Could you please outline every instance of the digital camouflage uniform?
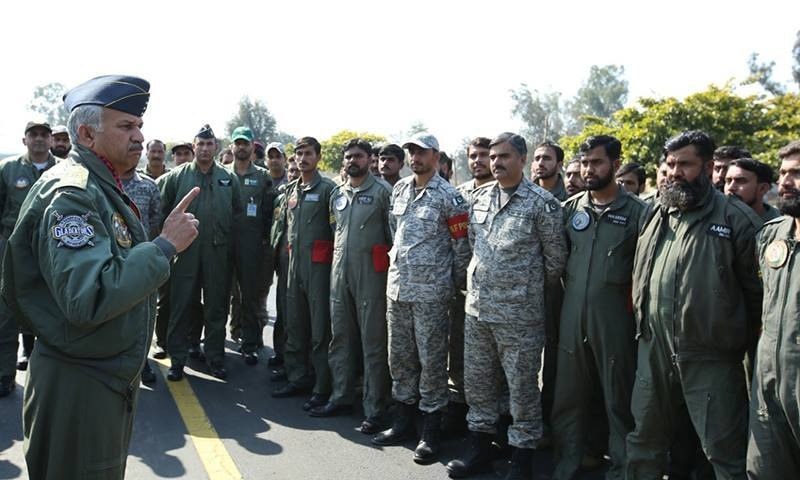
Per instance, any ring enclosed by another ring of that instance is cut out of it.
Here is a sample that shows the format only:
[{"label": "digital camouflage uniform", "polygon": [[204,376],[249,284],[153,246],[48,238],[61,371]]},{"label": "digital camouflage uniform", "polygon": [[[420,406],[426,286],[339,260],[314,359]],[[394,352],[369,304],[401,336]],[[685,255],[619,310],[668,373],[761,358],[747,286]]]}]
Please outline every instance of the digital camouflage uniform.
[{"label": "digital camouflage uniform", "polygon": [[87,148],[75,144],[68,158],[44,174],[34,186],[21,210],[18,225],[8,242],[3,262],[3,295],[19,320],[39,337],[30,362],[23,406],[24,447],[30,479],[121,479],[124,474],[140,376],[153,331],[157,287],[169,277],[169,256],[175,249],[164,240],[149,242],[128,198],[120,191],[109,169]]},{"label": "digital camouflage uniform", "polygon": [[467,273],[467,283],[464,364],[465,394],[469,410],[467,417],[469,428],[472,432],[496,433],[499,411],[498,406],[502,376],[507,379],[510,397],[510,412],[514,420],[508,431],[509,444],[519,448],[533,449],[543,433],[538,375],[545,338],[545,297],[550,289],[559,283],[567,259],[560,204],[553,196],[524,177],[505,204],[501,205],[501,187],[494,182],[473,192],[469,224],[469,236],[473,254]]},{"label": "digital camouflage uniform", "polygon": [[648,208],[646,204],[620,187],[616,199],[601,213],[597,213],[588,191],[572,197],[564,204],[564,218],[569,254],[565,275],[565,301],[561,310],[558,363],[552,419],[552,426],[557,448],[557,466],[552,478],[569,480],[577,473],[585,453],[583,440],[590,434],[594,419],[591,410],[592,392],[598,387],[602,393],[600,400],[609,422],[609,454],[612,464],[606,476],[610,479],[622,479],[625,459],[625,437],[634,428],[630,405],[636,367],[635,352],[635,324],[631,299],[632,268],[638,235]]},{"label": "digital camouflage uniform", "polygon": [[331,391],[331,376],[328,361],[328,348],[331,337],[330,304],[330,276],[333,253],[333,233],[330,227],[329,198],[336,184],[316,172],[310,184],[304,185],[301,178],[290,183],[286,189],[287,241],[289,255],[286,332],[287,342],[284,354],[286,371],[289,382],[301,388],[313,387],[313,394],[328,395]]},{"label": "digital camouflage uniform", "polygon": [[[0,257],[1,259],[7,241],[14,227],[22,205],[31,187],[43,172],[30,162],[27,154],[16,157],[9,157],[0,162],[0,227],[3,231],[0,235]],[[14,376],[16,372],[16,363],[19,346],[19,338],[20,328],[16,321],[4,302],[0,300],[0,377],[7,376]],[[45,171],[56,164],[56,158],[49,153]]]},{"label": "digital camouflage uniform", "polygon": [[363,352],[363,405],[365,416],[372,417],[383,414],[390,398],[390,381],[387,356],[386,281],[389,264],[388,252],[392,241],[389,219],[391,186],[368,173],[360,186],[352,187],[347,183],[334,189],[330,199],[331,218],[335,223],[334,252],[331,280],[331,310],[332,338],[329,349],[329,360],[333,381],[333,389],[330,401],[337,405],[353,405],[359,366],[359,351]]},{"label": "digital camouflage uniform", "polygon": [[391,221],[395,232],[394,243],[389,255],[391,261],[387,282],[387,316],[389,331],[389,365],[392,378],[392,395],[396,401],[411,405],[419,399],[419,410],[430,413],[442,410],[448,403],[447,370],[448,335],[448,306],[455,289],[465,286],[465,273],[470,254],[467,233],[468,214],[466,202],[456,189],[439,176],[435,174],[419,192],[415,192],[414,175],[400,180],[393,188]]},{"label": "digital camouflage uniform", "polygon": [[155,238],[160,233],[161,217],[162,213],[160,192],[154,180],[146,175],[142,175],[134,170],[133,176],[126,180],[121,180],[125,193],[133,200],[138,209],[141,222],[149,239]]},{"label": "digital camouflage uniform", "polygon": [[243,214],[240,221],[234,227],[235,233],[233,295],[231,321],[231,330],[238,330],[241,334],[241,353],[254,353],[262,343],[262,330],[265,323],[266,302],[263,298],[263,289],[268,289],[272,279],[267,277],[267,271],[271,272],[271,261],[265,263],[265,256],[272,256],[268,247],[272,220],[274,197],[269,171],[250,163],[246,172],[241,175],[235,170],[235,163],[226,168],[239,180],[240,202],[243,208]]},{"label": "digital camouflage uniform", "polygon": [[758,256],[761,275],[764,287],[762,330],[757,352],[756,366],[750,403],[750,436],[747,454],[747,473],[750,480],[787,479],[800,479],[800,380],[798,359],[800,355],[800,249],[798,245],[795,218],[785,216],[765,224],[758,238]]},{"label": "digital camouflage uniform", "polygon": [[167,339],[167,347],[173,366],[185,365],[187,360],[192,322],[193,306],[199,302],[202,290],[203,310],[203,324],[205,331],[204,348],[208,364],[215,367],[222,366],[224,359],[225,326],[227,321],[232,270],[232,257],[235,239],[234,225],[241,220],[242,208],[237,177],[217,163],[213,163],[205,175],[198,167],[197,160],[175,167],[157,180],[162,196],[162,209],[164,219],[178,202],[195,187],[200,187],[200,192],[186,210],[199,220],[198,237],[189,247],[178,255],[172,264],[171,271],[169,301],[170,318]]},{"label": "digital camouflage uniform", "polygon": [[656,203],[646,222],[638,241],[633,273],[633,303],[637,327],[637,370],[631,405],[636,428],[627,438],[626,479],[660,478],[665,472],[668,448],[687,413],[718,479],[744,478],[747,435],[747,397],[742,362],[745,351],[756,338],[760,323],[762,291],[757,272],[754,236],[762,221],[738,198],[724,196],[709,184],[693,209],[682,211]]}]

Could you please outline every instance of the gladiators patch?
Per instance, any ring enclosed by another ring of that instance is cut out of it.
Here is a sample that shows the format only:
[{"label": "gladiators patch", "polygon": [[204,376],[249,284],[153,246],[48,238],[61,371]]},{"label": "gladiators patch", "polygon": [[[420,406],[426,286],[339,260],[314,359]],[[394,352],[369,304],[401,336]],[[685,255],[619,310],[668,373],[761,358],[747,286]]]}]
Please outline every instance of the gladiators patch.
[{"label": "gladiators patch", "polygon": [[55,217],[58,223],[52,227],[51,232],[53,238],[58,241],[57,247],[65,246],[69,248],[77,249],[86,246],[95,246],[91,240],[95,235],[94,229],[87,221],[92,212],[88,212],[83,215],[72,215],[64,216],[55,210],[52,215]]},{"label": "gladiators patch", "polygon": [[27,178],[23,177],[19,177],[15,182],[15,187],[19,189],[23,189],[28,187],[30,185],[30,181]]},{"label": "gladiators patch", "polygon": [[131,235],[127,225],[122,216],[115,212],[112,217],[112,224],[116,240],[119,245],[124,248],[130,248],[132,243]]},{"label": "gladiators patch", "polygon": [[572,228],[576,231],[583,231],[589,226],[591,222],[591,218],[587,212],[583,211],[579,211],[572,216],[571,223]]},{"label": "gladiators patch", "polygon": [[777,269],[783,266],[786,262],[789,252],[789,248],[786,241],[781,240],[776,240],[769,244],[765,253],[765,258],[768,266],[774,269]]}]

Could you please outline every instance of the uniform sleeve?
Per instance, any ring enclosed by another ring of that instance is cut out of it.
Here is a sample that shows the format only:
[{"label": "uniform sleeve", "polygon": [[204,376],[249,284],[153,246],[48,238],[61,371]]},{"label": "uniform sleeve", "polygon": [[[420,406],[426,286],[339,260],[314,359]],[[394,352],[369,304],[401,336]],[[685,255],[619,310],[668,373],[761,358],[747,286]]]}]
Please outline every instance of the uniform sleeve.
[{"label": "uniform sleeve", "polygon": [[756,247],[756,235],[758,228],[748,221],[745,229],[741,229],[735,240],[735,246],[736,252],[733,267],[742,289],[747,317],[748,331],[748,348],[753,347],[758,338],[758,333],[761,327],[763,288],[759,275],[758,253]]},{"label": "uniform sleeve", "polygon": [[558,284],[565,269],[567,254],[562,208],[556,199],[552,198],[545,201],[536,219],[536,229],[542,244],[542,252],[544,259],[545,274],[547,285],[553,285]]},{"label": "uniform sleeve", "polygon": [[177,175],[168,174],[170,175],[163,175],[157,179],[157,184],[160,190],[161,202],[161,214],[159,217],[159,230],[163,227],[163,223],[170,213],[175,203]]},{"label": "uniform sleeve", "polygon": [[262,201],[259,207],[263,213],[264,231],[264,240],[269,241],[271,237],[271,228],[273,221],[275,194],[275,190],[272,186],[272,182],[268,174],[265,177],[265,185],[262,192]]},{"label": "uniform sleeve", "polygon": [[38,254],[39,269],[60,310],[71,324],[85,328],[96,327],[125,312],[148,297],[169,278],[169,261],[157,246],[151,242],[141,243],[131,248],[126,257],[114,256],[110,245],[116,240],[113,232],[109,232],[98,216],[98,208],[86,192],[75,190],[60,190],[44,212],[33,247]]},{"label": "uniform sleeve", "polygon": [[466,290],[466,271],[471,258],[471,249],[468,236],[469,214],[467,203],[461,195],[454,191],[446,200],[446,205],[445,209],[447,220],[447,224],[451,239],[451,243],[454,254],[453,277],[457,289],[462,290]]},{"label": "uniform sleeve", "polygon": [[397,221],[396,217],[393,213],[394,203],[396,200],[398,183],[394,186],[392,191],[389,197],[389,207],[388,205],[389,213],[388,220],[389,230],[391,235],[392,241],[391,243],[394,244],[394,239],[397,229]]},{"label": "uniform sleeve", "polygon": [[384,233],[385,243],[391,247],[393,245],[394,233],[392,226],[393,215],[391,213],[391,206],[392,194],[390,190],[382,190],[382,201],[383,209],[382,213],[383,217]]}]

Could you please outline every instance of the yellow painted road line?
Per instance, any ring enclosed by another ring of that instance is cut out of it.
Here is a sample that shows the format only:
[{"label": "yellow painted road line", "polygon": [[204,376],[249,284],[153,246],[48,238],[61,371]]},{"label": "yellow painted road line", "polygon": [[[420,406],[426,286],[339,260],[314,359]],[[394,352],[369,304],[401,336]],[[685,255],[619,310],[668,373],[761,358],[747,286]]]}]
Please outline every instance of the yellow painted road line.
[{"label": "yellow painted road line", "polygon": [[176,404],[187,429],[188,433],[203,464],[210,480],[241,480],[242,476],[199,402],[187,378],[181,381],[173,382],[166,380],[166,376],[169,366],[168,359],[153,360],[158,363],[164,382],[167,386]]}]

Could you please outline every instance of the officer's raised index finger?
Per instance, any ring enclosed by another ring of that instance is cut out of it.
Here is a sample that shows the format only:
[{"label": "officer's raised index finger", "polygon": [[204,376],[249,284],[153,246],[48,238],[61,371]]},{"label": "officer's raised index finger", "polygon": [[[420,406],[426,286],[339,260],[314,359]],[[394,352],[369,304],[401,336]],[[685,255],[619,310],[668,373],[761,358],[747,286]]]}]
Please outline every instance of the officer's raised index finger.
[{"label": "officer's raised index finger", "polygon": [[173,210],[181,213],[185,212],[185,211],[194,199],[198,195],[200,191],[200,187],[194,187],[191,191],[187,193],[184,197],[177,205]]}]

